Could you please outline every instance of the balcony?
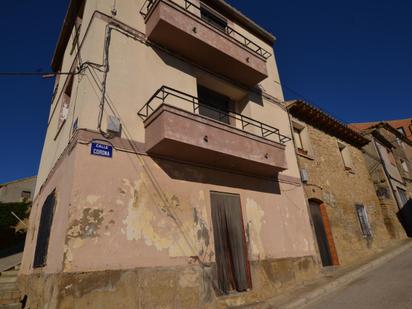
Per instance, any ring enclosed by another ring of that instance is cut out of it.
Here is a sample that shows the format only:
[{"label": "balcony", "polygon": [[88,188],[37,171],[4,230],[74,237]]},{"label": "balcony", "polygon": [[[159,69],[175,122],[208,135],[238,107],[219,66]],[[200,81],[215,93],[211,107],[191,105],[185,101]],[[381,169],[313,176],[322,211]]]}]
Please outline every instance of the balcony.
[{"label": "balcony", "polygon": [[181,0],[184,6],[179,5],[172,0],[146,0],[141,12],[145,19],[147,36],[152,41],[194,62],[211,71],[248,86],[254,86],[268,77],[266,60],[270,57],[270,53],[229,26],[225,22],[221,23],[211,22],[210,18],[202,16],[203,9],[187,0]]},{"label": "balcony", "polygon": [[[160,157],[168,158],[236,171],[246,174],[264,177],[273,177],[279,172],[287,169],[285,150],[285,143],[291,139],[281,134],[278,129],[239,114],[223,111],[213,108],[191,95],[163,86],[150,99],[138,112],[139,117],[144,121],[145,131],[145,147],[148,154]],[[207,111],[213,118],[207,117],[198,113]]]}]

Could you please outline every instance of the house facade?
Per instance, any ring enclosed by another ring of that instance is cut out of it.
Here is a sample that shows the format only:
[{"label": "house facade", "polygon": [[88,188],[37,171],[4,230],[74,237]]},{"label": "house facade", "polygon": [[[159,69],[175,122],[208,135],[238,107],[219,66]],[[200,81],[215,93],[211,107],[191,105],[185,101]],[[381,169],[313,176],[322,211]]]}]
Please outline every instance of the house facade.
[{"label": "house facade", "polygon": [[36,176],[32,176],[34,177],[29,177],[13,181],[6,183],[0,184],[0,203],[12,203],[27,202],[32,201],[34,194],[36,183]]},{"label": "house facade", "polygon": [[411,141],[412,141],[412,118],[404,118],[406,119],[390,120],[381,121],[376,122],[354,123],[351,125],[355,128],[359,130],[365,130],[371,127],[379,124],[384,122],[388,124],[394,128],[405,137]]},{"label": "house facade", "polygon": [[201,308],[241,304],[262,299],[314,276],[319,270],[308,210],[291,135],[288,113],[283,104],[283,96],[273,50],[274,37],[238,11],[221,0],[190,1],[174,0],[141,1],[71,0],[51,66],[57,75],[25,248],[19,282],[31,306],[55,308],[110,308],[117,306],[128,308]]},{"label": "house facade", "polygon": [[386,227],[387,219],[376,194],[373,182],[363,154],[363,148],[370,143],[368,139],[314,106],[302,101],[292,101],[287,103],[291,119],[295,146],[305,191],[309,204],[314,234],[316,235],[318,252],[323,266],[330,266],[349,265],[375,253],[390,244],[393,238],[399,239],[403,237],[400,224],[396,221],[396,211],[391,212],[391,223],[399,230],[397,236],[392,238],[392,231]]},{"label": "house facade", "polygon": [[[397,213],[399,218],[400,211],[408,211],[404,208],[412,197],[412,145],[409,139],[401,132],[386,122],[382,122],[365,129],[362,125],[356,124],[350,126],[361,131],[363,135],[372,140],[372,142],[365,151],[365,158],[373,172],[372,174],[377,192],[382,204],[389,208],[389,212],[393,212]],[[409,222],[412,218],[407,219]]]}]

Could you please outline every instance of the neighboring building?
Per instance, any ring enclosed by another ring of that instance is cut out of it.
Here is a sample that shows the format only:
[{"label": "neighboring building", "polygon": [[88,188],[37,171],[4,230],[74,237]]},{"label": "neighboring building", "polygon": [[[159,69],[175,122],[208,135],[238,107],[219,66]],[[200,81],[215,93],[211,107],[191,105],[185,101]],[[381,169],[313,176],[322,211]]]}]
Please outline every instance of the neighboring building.
[{"label": "neighboring building", "polygon": [[[314,106],[302,101],[287,102],[287,107],[291,116],[291,123],[297,155],[306,194],[309,204],[314,231],[317,240],[319,253],[324,266],[347,265],[369,255],[390,244],[391,234],[385,227],[385,216],[382,211],[361,149],[370,143],[368,139]],[[397,216],[395,211],[392,216]]]},{"label": "neighboring building", "polygon": [[404,227],[407,231],[409,236],[412,236],[412,210],[408,211],[412,206],[409,201],[409,207],[405,208],[408,200],[412,198],[412,142],[407,138],[398,130],[387,123],[379,123],[367,128],[358,124],[351,125],[354,129],[361,130],[362,134],[374,141],[365,150],[365,157],[368,162],[378,195],[384,208],[388,208],[388,213],[396,212],[399,216],[401,211],[402,215],[399,217],[404,222]]},{"label": "neighboring building", "polygon": [[[63,308],[162,307],[189,308],[216,307],[226,303],[239,304],[262,299],[309,278],[318,272],[315,244],[291,135],[288,113],[282,104],[283,96],[272,46],[276,38],[222,0],[186,1],[147,1],[121,0],[114,8],[112,0],[71,0],[52,64],[55,72],[73,72],[57,76],[24,255],[19,280],[32,308],[54,307]],[[231,298],[219,297],[231,293]]]},{"label": "neighboring building", "polygon": [[[397,130],[407,138],[411,141],[412,141],[412,118],[405,118],[407,119],[393,120],[389,120],[381,121],[387,123]],[[358,130],[365,130],[382,122],[377,122],[355,123],[351,125]]]},{"label": "neighboring building", "polygon": [[0,203],[10,203],[27,202],[32,201],[34,193],[36,182],[36,176],[20,179],[6,183],[0,185]]}]

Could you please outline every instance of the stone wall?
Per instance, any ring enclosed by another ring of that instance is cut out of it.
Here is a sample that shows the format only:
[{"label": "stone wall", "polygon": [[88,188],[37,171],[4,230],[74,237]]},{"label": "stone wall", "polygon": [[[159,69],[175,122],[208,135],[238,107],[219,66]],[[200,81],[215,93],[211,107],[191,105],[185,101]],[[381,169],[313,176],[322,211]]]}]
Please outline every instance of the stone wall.
[{"label": "stone wall", "polygon": [[[306,196],[310,199],[315,199],[325,204],[340,264],[345,265],[354,262],[359,258],[366,256],[378,251],[389,244],[391,238],[403,237],[398,234],[400,226],[394,222],[388,223],[387,216],[392,221],[396,218],[395,213],[385,214],[388,210],[382,208],[374,187],[364,158],[361,150],[351,145],[344,143],[349,147],[353,168],[352,170],[345,169],[338,146],[338,140],[332,136],[311,126],[307,125],[310,140],[314,155],[310,156],[297,155],[301,167],[307,170],[309,179],[305,186]],[[364,205],[367,212],[372,231],[373,237],[368,239],[363,236],[355,205],[359,203]],[[390,228],[386,227],[389,223]]]}]

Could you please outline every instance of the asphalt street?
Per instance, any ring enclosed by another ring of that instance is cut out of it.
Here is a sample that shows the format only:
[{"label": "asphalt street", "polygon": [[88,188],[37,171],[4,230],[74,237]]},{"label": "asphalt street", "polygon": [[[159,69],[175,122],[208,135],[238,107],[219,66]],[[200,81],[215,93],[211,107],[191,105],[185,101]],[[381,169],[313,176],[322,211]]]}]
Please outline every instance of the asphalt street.
[{"label": "asphalt street", "polygon": [[324,297],[316,303],[306,306],[305,309],[356,309],[360,308],[389,309],[405,309],[412,308],[412,249],[409,249],[380,267],[360,277],[348,285],[337,291]]}]

